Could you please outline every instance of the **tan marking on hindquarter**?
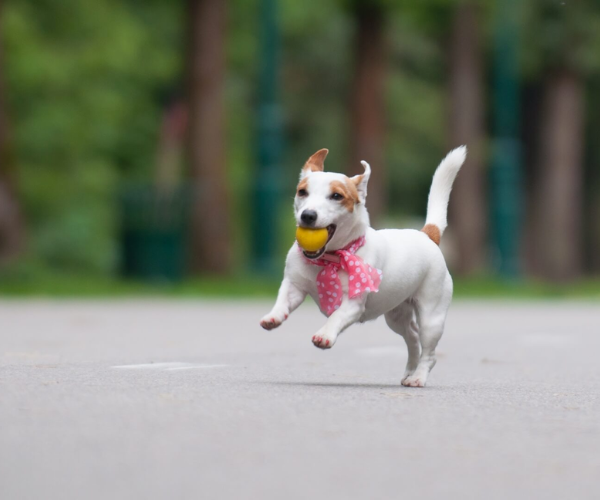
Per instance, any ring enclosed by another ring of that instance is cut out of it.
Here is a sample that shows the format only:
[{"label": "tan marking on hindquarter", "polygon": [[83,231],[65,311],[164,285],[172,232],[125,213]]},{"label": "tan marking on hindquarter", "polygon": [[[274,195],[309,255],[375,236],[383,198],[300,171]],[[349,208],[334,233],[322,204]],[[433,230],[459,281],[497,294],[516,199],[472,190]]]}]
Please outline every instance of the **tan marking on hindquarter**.
[{"label": "tan marking on hindquarter", "polygon": [[435,244],[439,246],[441,238],[441,235],[440,230],[436,225],[432,224],[426,224],[423,228],[422,230]]},{"label": "tan marking on hindquarter", "polygon": [[338,193],[345,198],[339,202],[350,212],[353,212],[355,206],[359,201],[358,190],[357,192],[356,185],[349,179],[347,179],[346,182],[336,181],[331,181],[330,185],[331,193]]}]

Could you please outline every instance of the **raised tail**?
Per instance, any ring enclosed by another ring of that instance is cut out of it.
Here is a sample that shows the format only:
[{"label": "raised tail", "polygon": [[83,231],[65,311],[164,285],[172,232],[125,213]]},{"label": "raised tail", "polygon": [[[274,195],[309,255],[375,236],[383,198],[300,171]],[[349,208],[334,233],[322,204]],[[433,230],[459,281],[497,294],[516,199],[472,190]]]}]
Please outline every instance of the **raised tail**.
[{"label": "raised tail", "polygon": [[427,234],[432,241],[439,245],[443,233],[447,226],[447,207],[453,183],[458,172],[466,158],[467,150],[466,146],[461,146],[449,152],[439,165],[434,174],[428,200],[426,224],[421,231]]}]

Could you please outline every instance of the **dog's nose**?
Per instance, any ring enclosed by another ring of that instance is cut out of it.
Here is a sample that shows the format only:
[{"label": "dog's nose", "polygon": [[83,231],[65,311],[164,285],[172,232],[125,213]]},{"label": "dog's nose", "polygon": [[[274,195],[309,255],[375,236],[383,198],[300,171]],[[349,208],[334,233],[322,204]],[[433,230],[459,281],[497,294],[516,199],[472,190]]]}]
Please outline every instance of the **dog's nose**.
[{"label": "dog's nose", "polygon": [[317,212],[313,210],[304,210],[301,215],[301,221],[308,225],[312,225],[316,222],[317,218]]}]

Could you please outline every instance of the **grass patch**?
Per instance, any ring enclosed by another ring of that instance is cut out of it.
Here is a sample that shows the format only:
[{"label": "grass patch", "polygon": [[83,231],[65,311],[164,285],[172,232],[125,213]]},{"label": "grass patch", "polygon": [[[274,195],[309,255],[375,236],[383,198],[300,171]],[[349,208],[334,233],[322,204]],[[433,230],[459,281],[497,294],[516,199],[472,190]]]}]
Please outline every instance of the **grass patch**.
[{"label": "grass patch", "polygon": [[524,299],[600,299],[600,279],[587,279],[565,284],[557,284],[532,280],[507,280],[491,277],[459,279],[454,279],[454,296],[462,298],[481,298]]},{"label": "grass patch", "polygon": [[189,280],[180,283],[158,282],[149,282],[122,280],[106,277],[96,277],[72,275],[62,275],[60,276],[41,276],[34,279],[0,279],[0,296],[9,297],[58,297],[71,298],[136,297],[235,297],[267,297],[274,296],[277,292],[279,283],[275,279],[247,276],[232,278],[219,278],[211,276]]},{"label": "grass patch", "polygon": [[[274,298],[278,290],[280,277],[269,277],[245,274],[226,277],[205,276],[178,283],[130,281],[103,276],[76,275],[42,272],[33,273],[18,271],[0,273],[0,296],[7,297],[103,298],[112,297],[162,297],[245,298]],[[474,299],[498,298],[507,299],[600,299],[600,280],[584,280],[565,285],[559,285],[528,280],[518,281],[506,281],[491,277],[465,279],[455,278],[455,297]]]}]

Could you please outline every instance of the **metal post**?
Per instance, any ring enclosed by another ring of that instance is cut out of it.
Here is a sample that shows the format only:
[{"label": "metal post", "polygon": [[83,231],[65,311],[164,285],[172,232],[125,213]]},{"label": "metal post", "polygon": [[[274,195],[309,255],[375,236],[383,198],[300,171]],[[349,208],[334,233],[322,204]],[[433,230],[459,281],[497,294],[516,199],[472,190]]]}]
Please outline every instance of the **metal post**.
[{"label": "metal post", "polygon": [[277,0],[261,0],[260,23],[260,60],[258,122],[258,169],[254,184],[253,251],[254,268],[262,272],[270,272],[274,270],[274,258],[276,254],[279,216],[278,212],[281,186],[281,168],[280,161],[282,146],[281,113],[278,101],[278,74],[280,41],[277,18]]},{"label": "metal post", "polygon": [[501,275],[508,278],[518,277],[520,273],[520,237],[523,208],[521,157],[521,150],[519,136],[519,89],[518,66],[518,18],[519,0],[496,0],[496,14],[494,86],[494,129],[493,154],[491,172],[491,216],[495,267]]}]

